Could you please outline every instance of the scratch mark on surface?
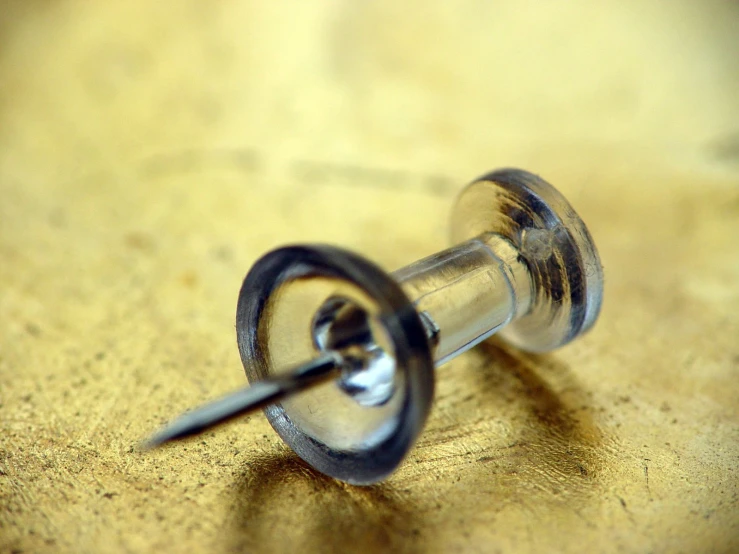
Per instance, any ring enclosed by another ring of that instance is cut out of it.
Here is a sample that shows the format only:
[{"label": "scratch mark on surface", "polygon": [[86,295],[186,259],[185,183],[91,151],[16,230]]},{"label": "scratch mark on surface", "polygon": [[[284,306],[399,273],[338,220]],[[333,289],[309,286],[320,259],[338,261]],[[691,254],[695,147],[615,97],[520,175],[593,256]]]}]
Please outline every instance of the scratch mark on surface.
[{"label": "scratch mark on surface", "polygon": [[644,469],[643,467],[645,478],[647,491],[648,493],[649,500],[652,500],[652,496],[649,481],[649,470],[647,462],[652,461],[649,459],[644,458],[644,463]]}]

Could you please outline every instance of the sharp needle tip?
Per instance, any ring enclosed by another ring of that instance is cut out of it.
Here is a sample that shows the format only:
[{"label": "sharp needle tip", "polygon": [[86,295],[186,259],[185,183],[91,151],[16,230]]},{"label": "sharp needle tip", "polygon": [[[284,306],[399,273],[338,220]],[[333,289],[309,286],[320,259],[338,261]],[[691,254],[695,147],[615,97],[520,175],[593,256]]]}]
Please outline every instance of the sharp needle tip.
[{"label": "sharp needle tip", "polygon": [[159,437],[159,434],[150,437],[139,442],[137,449],[139,452],[144,453],[149,452],[157,448],[166,442],[167,442],[167,438],[163,439]]},{"label": "sharp needle tip", "polygon": [[161,432],[158,433],[140,441],[137,446],[138,452],[142,453],[146,453],[154,450],[170,440],[172,440],[167,437],[163,437]]},{"label": "sharp needle tip", "polygon": [[202,426],[197,420],[193,420],[193,417],[188,414],[175,420],[148,438],[142,441],[139,446],[140,450],[144,452],[153,450],[166,443],[195,434],[202,430]]}]

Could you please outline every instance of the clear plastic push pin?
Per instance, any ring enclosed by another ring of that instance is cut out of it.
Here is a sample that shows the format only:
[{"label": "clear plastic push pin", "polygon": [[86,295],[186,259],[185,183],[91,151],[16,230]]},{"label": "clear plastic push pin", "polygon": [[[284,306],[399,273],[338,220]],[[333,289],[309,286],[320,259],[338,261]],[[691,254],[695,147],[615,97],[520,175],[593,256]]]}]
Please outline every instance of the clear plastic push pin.
[{"label": "clear plastic push pin", "polygon": [[496,333],[516,348],[539,353],[560,347],[588,330],[599,316],[604,280],[598,254],[587,228],[562,195],[547,182],[524,170],[508,169],[492,172],[471,183],[460,195],[452,212],[451,231],[455,245],[390,274],[362,257],[342,249],[320,245],[289,246],[269,252],[256,263],[245,278],[238,300],[236,326],[239,350],[251,386],[182,416],[149,440],[150,447],[191,434],[261,407],[275,430],[300,457],[321,472],[352,484],[370,484],[384,479],[396,469],[420,433],[433,403],[434,369]]}]

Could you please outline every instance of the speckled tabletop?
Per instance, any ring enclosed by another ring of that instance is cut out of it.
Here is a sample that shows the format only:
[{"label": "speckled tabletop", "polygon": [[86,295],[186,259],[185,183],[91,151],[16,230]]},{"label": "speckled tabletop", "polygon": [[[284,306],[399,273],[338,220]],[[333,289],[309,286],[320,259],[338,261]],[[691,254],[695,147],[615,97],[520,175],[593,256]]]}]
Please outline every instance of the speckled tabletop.
[{"label": "speckled tabletop", "polygon": [[[0,11],[0,551],[5,552],[581,552],[739,552],[739,82],[739,8],[735,2],[426,2],[47,2],[11,0]],[[134,450],[138,440],[181,411],[246,383],[235,343],[234,320],[237,292],[248,267],[267,249],[290,242],[331,242],[359,251],[391,270],[446,245],[449,204],[463,185],[487,169],[515,165],[539,173],[560,188],[588,224],[601,252],[606,276],[605,306],[596,328],[582,340],[546,356],[529,356],[494,343],[482,345],[439,370],[436,400],[427,428],[404,464],[386,483],[364,489],[345,485],[315,473],[284,446],[260,413],[198,438],[146,454]]]}]

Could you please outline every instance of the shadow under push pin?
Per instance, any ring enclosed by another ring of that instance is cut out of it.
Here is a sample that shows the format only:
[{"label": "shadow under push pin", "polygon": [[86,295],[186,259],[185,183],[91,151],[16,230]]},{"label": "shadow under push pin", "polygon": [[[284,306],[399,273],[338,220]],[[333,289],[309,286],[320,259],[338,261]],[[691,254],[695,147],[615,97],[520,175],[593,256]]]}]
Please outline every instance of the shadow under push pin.
[{"label": "shadow under push pin", "polygon": [[275,430],[300,457],[321,472],[352,484],[370,484],[384,479],[396,469],[420,433],[430,410],[434,388],[434,369],[496,333],[513,346],[532,352],[543,352],[562,346],[589,329],[599,316],[604,279],[597,251],[583,222],[560,193],[539,177],[521,170],[507,169],[493,172],[471,183],[460,195],[452,212],[451,233],[455,245],[390,274],[357,254],[325,245],[290,246],[269,252],[256,263],[245,278],[238,300],[236,326],[239,351],[251,386],[182,416],[149,440],[149,447],[192,434],[261,407]]}]

